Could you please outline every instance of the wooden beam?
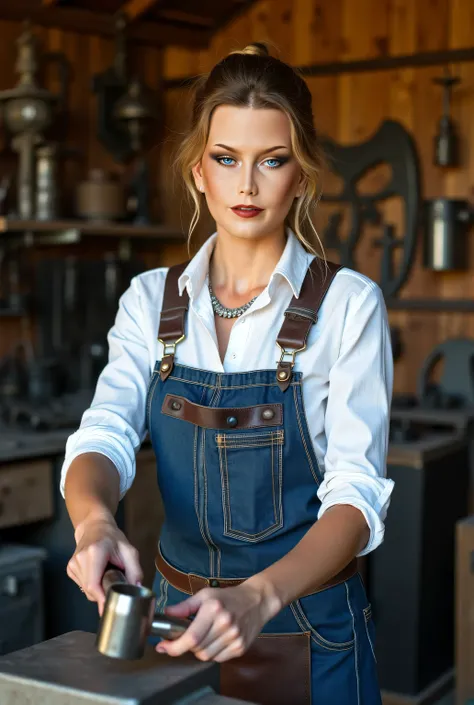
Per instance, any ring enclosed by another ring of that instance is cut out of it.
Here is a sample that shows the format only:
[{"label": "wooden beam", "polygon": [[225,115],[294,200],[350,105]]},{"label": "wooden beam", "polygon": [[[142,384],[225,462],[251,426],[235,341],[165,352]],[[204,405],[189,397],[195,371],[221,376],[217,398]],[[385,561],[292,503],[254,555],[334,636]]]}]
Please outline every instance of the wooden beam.
[{"label": "wooden beam", "polygon": [[158,0],[129,0],[121,9],[127,16],[129,20],[134,20],[149,10]]},{"label": "wooden beam", "polygon": [[[34,25],[58,28],[83,34],[104,36],[112,38],[115,36],[115,25],[113,15],[70,7],[46,7],[38,4],[37,0],[0,0],[0,19],[22,22],[28,18]],[[130,39],[136,43],[152,46],[180,45],[192,49],[202,49],[207,47],[212,36],[212,32],[203,28],[181,27],[158,22],[138,22],[131,23],[129,30]]]},{"label": "wooden beam", "polygon": [[157,20],[163,19],[173,22],[181,22],[185,24],[198,26],[208,28],[215,28],[216,27],[214,19],[210,17],[207,17],[176,10],[159,10],[157,14]]}]

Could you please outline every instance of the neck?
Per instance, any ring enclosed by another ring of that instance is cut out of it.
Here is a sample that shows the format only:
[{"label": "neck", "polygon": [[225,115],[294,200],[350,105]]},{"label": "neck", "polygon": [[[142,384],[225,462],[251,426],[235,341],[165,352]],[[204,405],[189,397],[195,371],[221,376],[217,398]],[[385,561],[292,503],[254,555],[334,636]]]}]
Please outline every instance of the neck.
[{"label": "neck", "polygon": [[271,275],[283,252],[286,242],[286,237],[283,228],[281,234],[265,236],[256,240],[251,240],[218,234],[210,262],[209,271],[210,280],[215,291],[225,292],[232,297],[245,297],[262,290],[267,286]]}]

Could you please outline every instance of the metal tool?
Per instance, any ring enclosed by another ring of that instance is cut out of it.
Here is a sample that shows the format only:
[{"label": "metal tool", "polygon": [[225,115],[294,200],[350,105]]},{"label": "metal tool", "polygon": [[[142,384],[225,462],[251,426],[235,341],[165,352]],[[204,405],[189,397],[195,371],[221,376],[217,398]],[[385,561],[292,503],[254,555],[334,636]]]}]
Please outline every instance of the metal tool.
[{"label": "metal tool", "polygon": [[155,613],[156,595],[148,588],[128,583],[123,573],[115,567],[108,567],[104,574],[102,585],[106,598],[103,614],[99,625],[96,642],[97,649],[104,655],[114,658],[125,659],[138,659],[143,657],[148,635],[163,637],[167,639],[175,639],[182,635],[191,623],[190,620],[177,618],[160,613]]}]

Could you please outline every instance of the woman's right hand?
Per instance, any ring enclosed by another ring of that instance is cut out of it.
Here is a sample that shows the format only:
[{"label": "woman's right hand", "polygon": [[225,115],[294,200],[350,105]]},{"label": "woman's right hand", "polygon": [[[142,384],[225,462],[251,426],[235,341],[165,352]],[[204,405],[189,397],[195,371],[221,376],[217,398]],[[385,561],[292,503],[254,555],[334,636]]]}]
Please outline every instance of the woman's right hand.
[{"label": "woman's right hand", "polygon": [[143,573],[140,565],[138,552],[128,541],[123,533],[118,527],[112,515],[104,516],[99,515],[87,518],[77,526],[75,533],[76,549],[67,566],[67,574],[84,592],[87,598],[91,601],[97,602],[101,617],[106,599],[101,584],[106,565],[110,562],[124,572],[128,583],[138,584],[143,578]]}]

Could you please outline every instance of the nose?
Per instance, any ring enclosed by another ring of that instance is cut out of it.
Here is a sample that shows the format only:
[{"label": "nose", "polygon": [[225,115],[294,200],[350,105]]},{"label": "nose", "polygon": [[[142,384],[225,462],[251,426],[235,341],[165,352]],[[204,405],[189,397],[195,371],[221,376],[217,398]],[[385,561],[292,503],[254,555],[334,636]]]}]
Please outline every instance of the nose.
[{"label": "nose", "polygon": [[254,170],[252,165],[248,165],[247,167],[243,166],[241,172],[241,181],[239,187],[239,194],[244,195],[255,195],[258,189],[256,184]]}]

